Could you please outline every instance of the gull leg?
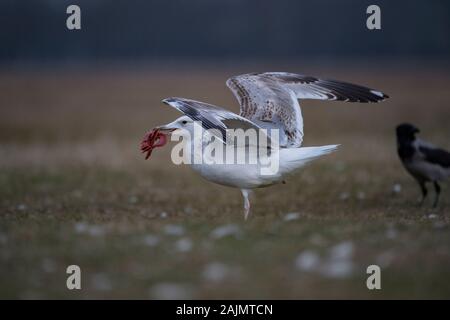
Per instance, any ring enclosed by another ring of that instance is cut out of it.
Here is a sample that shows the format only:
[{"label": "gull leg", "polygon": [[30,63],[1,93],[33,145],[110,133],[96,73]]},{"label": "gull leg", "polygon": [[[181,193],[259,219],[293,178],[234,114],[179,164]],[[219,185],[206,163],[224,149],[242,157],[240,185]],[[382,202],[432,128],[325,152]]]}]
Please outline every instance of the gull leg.
[{"label": "gull leg", "polygon": [[248,217],[248,216],[250,212],[250,205],[249,196],[251,191],[247,189],[241,189],[242,194],[244,198],[244,217],[246,221]]},{"label": "gull leg", "polygon": [[433,208],[436,208],[438,203],[441,189],[439,184],[435,181],[434,184],[436,196],[435,194],[435,202],[434,200]]}]

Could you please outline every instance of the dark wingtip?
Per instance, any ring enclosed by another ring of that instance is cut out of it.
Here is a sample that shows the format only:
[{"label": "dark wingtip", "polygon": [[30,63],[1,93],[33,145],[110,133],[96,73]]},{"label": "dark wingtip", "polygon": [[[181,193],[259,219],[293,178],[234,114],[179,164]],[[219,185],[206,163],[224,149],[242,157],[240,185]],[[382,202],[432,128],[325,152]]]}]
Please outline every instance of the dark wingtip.
[{"label": "dark wingtip", "polygon": [[170,103],[175,101],[177,99],[174,97],[169,97],[164,99],[160,102],[167,104],[171,104]]},{"label": "dark wingtip", "polygon": [[380,91],[372,89],[370,89],[370,93],[375,96],[376,96],[376,101],[372,101],[375,102],[380,102],[385,100],[391,97],[388,95]]}]

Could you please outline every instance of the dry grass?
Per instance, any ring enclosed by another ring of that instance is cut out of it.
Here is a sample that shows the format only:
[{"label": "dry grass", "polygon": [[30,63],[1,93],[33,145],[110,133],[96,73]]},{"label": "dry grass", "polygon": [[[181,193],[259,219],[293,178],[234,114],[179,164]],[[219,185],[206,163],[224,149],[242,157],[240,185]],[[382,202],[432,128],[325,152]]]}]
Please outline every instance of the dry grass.
[{"label": "dry grass", "polygon": [[[393,98],[383,104],[369,105],[307,101],[303,103],[306,136],[305,145],[342,143],[339,152],[310,165],[282,186],[258,190],[253,200],[252,216],[248,222],[243,222],[242,201],[239,191],[205,182],[188,168],[174,166],[169,160],[169,148],[156,150],[151,161],[144,161],[138,149],[140,139],[147,129],[175,118],[178,113],[158,102],[166,96],[183,96],[227,106],[236,111],[237,105],[223,83],[228,76],[252,70],[186,70],[166,72],[149,68],[137,71],[7,72],[0,73],[1,106],[0,120],[0,298],[161,298],[172,297],[195,298],[450,298],[450,240],[449,187],[444,185],[440,208],[430,210],[431,201],[421,208],[417,206],[418,188],[402,169],[396,156],[393,129],[398,122],[411,121],[421,127],[424,137],[449,149],[450,73],[433,69],[408,72],[403,70],[327,69],[290,67],[308,73],[365,84],[387,92]],[[65,289],[66,266],[77,263],[82,269],[82,290],[76,292]],[[366,289],[366,266],[376,263],[382,267],[382,290],[374,292]],[[302,266],[302,252],[318,258],[312,271]],[[298,212],[297,219],[285,221],[286,213]],[[402,185],[401,192],[393,192],[394,184]],[[217,237],[217,233],[229,230],[229,236]]]}]

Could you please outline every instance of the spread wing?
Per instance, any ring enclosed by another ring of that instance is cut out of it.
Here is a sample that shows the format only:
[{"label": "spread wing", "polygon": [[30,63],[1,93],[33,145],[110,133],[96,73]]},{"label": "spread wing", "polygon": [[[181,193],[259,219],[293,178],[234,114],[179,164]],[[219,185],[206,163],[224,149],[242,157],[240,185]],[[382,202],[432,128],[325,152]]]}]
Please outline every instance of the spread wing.
[{"label": "spread wing", "polygon": [[258,124],[258,121],[271,122],[280,128],[287,137],[288,145],[292,147],[299,147],[303,139],[303,121],[298,99],[309,99],[332,100],[354,102],[379,102],[389,97],[383,93],[366,87],[333,80],[324,80],[313,77],[283,72],[268,72],[247,74],[234,77],[227,80],[227,85],[238,100],[240,105],[240,115]]},{"label": "spread wing", "polygon": [[243,117],[220,107],[202,102],[184,98],[173,97],[162,100],[162,102],[173,107],[186,115],[195,121],[199,121],[204,129],[207,130],[213,129],[217,130],[220,134],[219,138],[225,142],[227,137],[226,130],[229,129],[241,129],[245,130],[252,128],[256,130],[261,128],[250,120]]}]

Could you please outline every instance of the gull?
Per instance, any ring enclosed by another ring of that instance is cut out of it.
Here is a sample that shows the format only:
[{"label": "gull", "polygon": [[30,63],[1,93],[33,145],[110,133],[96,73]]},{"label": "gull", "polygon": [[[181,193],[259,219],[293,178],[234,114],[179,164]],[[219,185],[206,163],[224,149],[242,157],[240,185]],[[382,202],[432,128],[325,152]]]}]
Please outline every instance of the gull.
[{"label": "gull", "polygon": [[[203,102],[177,97],[167,98],[161,101],[185,114],[171,123],[157,127],[146,135],[141,146],[142,151],[147,153],[147,159],[153,148],[163,146],[166,142],[166,135],[176,130],[186,137],[195,134],[195,124],[198,122],[204,130],[213,130],[225,145],[230,143],[227,139],[227,130],[240,129],[252,129],[265,132],[269,142],[266,146],[259,140],[255,143],[249,142],[242,146],[234,145],[234,149],[251,155],[247,148],[251,143],[260,149],[266,147],[268,152],[268,160],[272,160],[276,154],[279,164],[276,170],[268,174],[262,174],[262,163],[226,164],[195,163],[191,164],[192,168],[206,179],[215,183],[240,189],[244,198],[244,219],[248,218],[250,211],[250,203],[249,198],[251,190],[284,182],[287,177],[312,160],[335,151],[339,145],[331,145],[312,147],[301,147],[304,135],[303,122],[299,100],[306,99],[315,99],[367,103],[381,101],[389,97],[382,92],[365,87],[340,81],[319,79],[320,78],[285,72],[266,72],[264,73],[253,73],[236,76],[227,80],[226,84],[238,100],[240,107],[239,115],[220,107]],[[193,152],[200,152],[200,157],[207,157],[203,150],[208,143],[202,136],[200,151],[194,151],[194,143],[192,139],[184,139],[187,149]],[[258,152],[258,160],[263,159]]]},{"label": "gull", "polygon": [[433,182],[436,194],[433,206],[436,207],[438,203],[441,189],[438,182],[446,179],[450,177],[450,153],[431,144],[423,140],[416,138],[416,134],[421,131],[412,124],[404,123],[397,126],[396,130],[397,140],[397,148],[399,157],[406,170],[415,178],[421,188],[422,194],[421,204],[423,204],[428,192],[426,185],[427,182]]}]

